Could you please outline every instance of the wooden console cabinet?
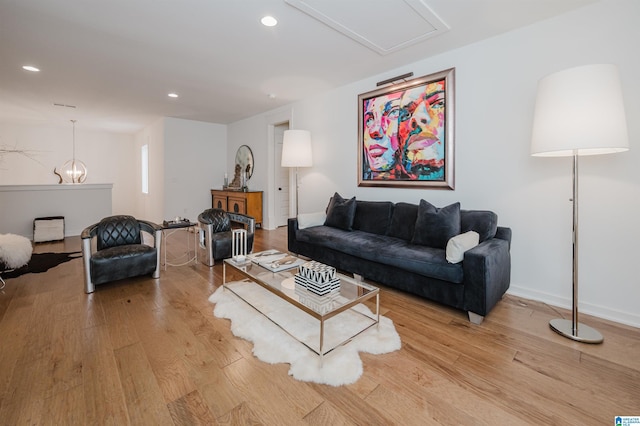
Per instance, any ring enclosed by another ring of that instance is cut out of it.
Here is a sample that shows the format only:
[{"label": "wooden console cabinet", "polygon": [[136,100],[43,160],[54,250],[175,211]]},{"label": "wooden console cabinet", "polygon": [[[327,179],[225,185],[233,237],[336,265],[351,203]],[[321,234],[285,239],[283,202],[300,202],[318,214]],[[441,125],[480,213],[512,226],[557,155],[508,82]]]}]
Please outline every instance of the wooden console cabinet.
[{"label": "wooden console cabinet", "polygon": [[245,214],[254,218],[256,222],[256,226],[262,227],[263,215],[263,191],[248,191],[248,192],[224,190],[217,190],[211,189],[212,204],[212,208],[219,208],[229,212]]}]

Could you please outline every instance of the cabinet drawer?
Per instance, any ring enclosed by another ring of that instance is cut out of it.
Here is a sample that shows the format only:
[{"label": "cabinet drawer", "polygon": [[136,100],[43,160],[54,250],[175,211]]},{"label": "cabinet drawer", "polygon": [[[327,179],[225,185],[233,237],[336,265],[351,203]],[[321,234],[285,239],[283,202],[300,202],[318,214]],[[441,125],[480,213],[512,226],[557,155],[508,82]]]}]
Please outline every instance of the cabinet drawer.
[{"label": "cabinet drawer", "polygon": [[246,200],[243,198],[237,198],[229,197],[228,200],[228,211],[234,213],[246,214]]},{"label": "cabinet drawer", "polygon": [[222,196],[214,195],[213,198],[212,208],[222,209],[226,211],[227,211],[227,198],[226,196]]},{"label": "cabinet drawer", "polygon": [[212,208],[218,208],[230,212],[244,214],[253,217],[256,222],[256,226],[262,226],[262,191],[253,191],[243,192],[239,191],[217,190],[211,189],[212,204]]}]

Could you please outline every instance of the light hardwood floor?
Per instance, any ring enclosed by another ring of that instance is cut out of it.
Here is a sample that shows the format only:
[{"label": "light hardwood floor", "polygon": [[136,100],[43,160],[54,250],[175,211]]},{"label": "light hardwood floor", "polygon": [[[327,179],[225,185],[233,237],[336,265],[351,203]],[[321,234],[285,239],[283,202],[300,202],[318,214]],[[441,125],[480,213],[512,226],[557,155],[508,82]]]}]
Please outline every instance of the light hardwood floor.
[{"label": "light hardwood floor", "polygon": [[[296,381],[287,375],[288,365],[268,365],[251,356],[251,344],[232,335],[228,321],[214,318],[208,298],[222,282],[222,265],[169,267],[158,280],[140,278],[99,286],[93,295],[83,293],[82,260],[73,260],[42,274],[30,274],[8,280],[6,288],[0,292],[0,425],[54,424],[85,425],[304,424],[327,425],[349,424],[538,425],[613,425],[615,415],[640,415],[640,329],[582,316],[583,320],[603,333],[606,339],[602,345],[578,344],[562,337],[549,330],[548,319],[571,313],[507,295],[479,326],[469,324],[465,314],[381,286],[381,312],[394,321],[403,343],[400,351],[383,355],[361,354],[365,372],[357,383],[339,388]],[[286,248],[286,229],[257,232],[256,249]],[[35,251],[79,251],[79,237],[56,243],[38,244]],[[172,239],[169,250],[182,248]]]}]

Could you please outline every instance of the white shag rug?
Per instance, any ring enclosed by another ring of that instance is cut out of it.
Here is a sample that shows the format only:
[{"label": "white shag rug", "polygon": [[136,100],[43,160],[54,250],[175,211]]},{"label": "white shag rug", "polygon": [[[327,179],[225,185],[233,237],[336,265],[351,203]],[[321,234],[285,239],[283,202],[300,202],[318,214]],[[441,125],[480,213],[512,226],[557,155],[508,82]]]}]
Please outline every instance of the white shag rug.
[{"label": "white shag rug", "polygon": [[8,233],[10,234],[0,234],[0,265],[4,265],[8,269],[17,269],[27,264],[31,258],[33,248],[30,240],[26,237]]},{"label": "white shag rug", "polygon": [[[363,366],[358,352],[377,354],[389,353],[401,348],[401,341],[392,321],[380,315],[380,324],[368,329],[348,343],[337,348],[324,356],[322,363],[318,355],[289,335],[231,292],[220,287],[208,300],[215,304],[214,313],[215,317],[231,319],[231,332],[236,336],[252,342],[254,356],[266,363],[290,363],[289,374],[298,380],[337,386],[351,384],[357,381],[362,374]],[[316,350],[319,346],[319,321],[285,301],[254,283],[249,281],[240,281],[228,284],[236,292],[280,324],[285,324],[289,332]],[[346,339],[372,322],[357,312],[347,311],[325,321],[325,347],[332,347]],[[365,306],[361,304],[353,308],[372,317],[375,315]]]}]

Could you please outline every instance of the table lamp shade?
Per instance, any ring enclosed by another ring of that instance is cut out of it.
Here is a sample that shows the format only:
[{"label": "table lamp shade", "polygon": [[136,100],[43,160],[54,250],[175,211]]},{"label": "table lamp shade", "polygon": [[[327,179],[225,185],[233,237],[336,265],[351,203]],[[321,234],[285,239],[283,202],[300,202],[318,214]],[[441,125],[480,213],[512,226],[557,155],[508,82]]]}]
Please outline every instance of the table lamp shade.
[{"label": "table lamp shade", "polygon": [[312,166],[312,156],[310,132],[306,130],[285,130],[283,138],[283,142],[281,166],[284,167],[308,167]]},{"label": "table lamp shade", "polygon": [[629,150],[628,137],[621,86],[616,65],[599,64],[573,68],[552,74],[539,81],[535,108],[531,148],[531,156],[552,156],[594,155],[619,152]]}]

